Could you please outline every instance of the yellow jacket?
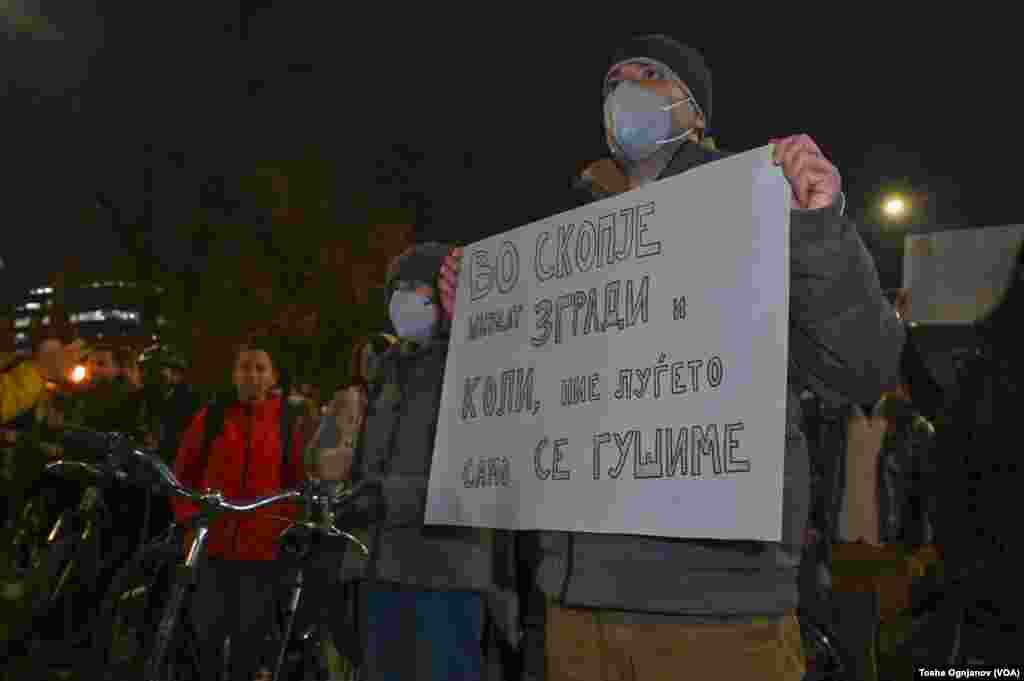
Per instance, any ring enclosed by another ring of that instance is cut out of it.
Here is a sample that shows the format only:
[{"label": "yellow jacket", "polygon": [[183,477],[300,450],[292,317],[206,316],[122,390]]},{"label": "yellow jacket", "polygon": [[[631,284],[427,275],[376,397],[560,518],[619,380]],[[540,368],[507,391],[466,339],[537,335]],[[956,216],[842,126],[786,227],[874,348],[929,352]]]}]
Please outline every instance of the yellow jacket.
[{"label": "yellow jacket", "polygon": [[45,391],[46,382],[34,361],[28,360],[12,365],[16,357],[8,353],[0,353],[0,367],[4,367],[0,376],[0,423],[6,423],[34,405]]}]

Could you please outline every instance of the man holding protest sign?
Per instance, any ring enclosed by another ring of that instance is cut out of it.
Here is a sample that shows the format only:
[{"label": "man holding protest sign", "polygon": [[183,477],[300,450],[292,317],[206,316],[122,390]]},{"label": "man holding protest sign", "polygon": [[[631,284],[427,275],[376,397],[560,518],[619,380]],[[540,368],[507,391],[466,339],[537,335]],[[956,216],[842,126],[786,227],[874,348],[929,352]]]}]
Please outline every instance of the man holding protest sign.
[{"label": "man holding protest sign", "polygon": [[[853,224],[844,218],[840,175],[809,137],[801,135],[774,141],[774,158],[792,189],[789,254],[789,365],[786,413],[781,542],[678,539],[583,532],[541,532],[536,582],[546,597],[545,665],[549,679],[672,679],[694,677],[801,679],[805,667],[795,612],[798,602],[796,581],[810,496],[807,443],[800,429],[799,393],[806,388],[834,403],[871,403],[896,382],[904,331],[880,289],[876,269]],[[661,35],[634,38],[615,53],[604,79],[605,122],[612,158],[594,163],[581,174],[577,187],[589,190],[590,200],[612,197],[726,157],[706,135],[711,117],[711,75],[699,52]],[[439,287],[445,312],[452,314],[463,252],[456,248],[442,266]]]}]

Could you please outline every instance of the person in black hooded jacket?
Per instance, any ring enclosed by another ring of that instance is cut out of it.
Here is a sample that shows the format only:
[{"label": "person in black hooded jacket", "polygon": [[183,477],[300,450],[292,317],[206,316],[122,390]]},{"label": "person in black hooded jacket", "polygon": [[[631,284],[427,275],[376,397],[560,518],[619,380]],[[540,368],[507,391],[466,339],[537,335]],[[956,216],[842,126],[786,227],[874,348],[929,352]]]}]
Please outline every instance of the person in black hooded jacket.
[{"label": "person in black hooded jacket", "polygon": [[[880,288],[875,266],[852,222],[844,218],[840,174],[808,136],[798,135],[775,141],[774,159],[791,185],[789,386],[781,543],[662,539],[650,537],[559,532],[539,532],[537,562],[529,568],[546,600],[544,654],[547,679],[606,678],[611,669],[625,678],[675,679],[683,668],[696,677],[800,679],[806,671],[795,612],[798,602],[796,581],[810,501],[807,443],[802,431],[799,396],[807,388],[831,404],[876,402],[882,393],[897,385],[904,330]],[[613,156],[586,167],[575,186],[588,192],[590,201],[616,195],[726,157],[707,137],[711,118],[711,75],[699,52],[661,35],[632,38],[613,54],[603,81],[607,140]],[[440,286],[443,306],[452,313],[462,250],[455,250],[442,267]],[[664,130],[640,120],[657,121],[661,110],[673,112]]]},{"label": "person in black hooded jacket", "polygon": [[952,620],[960,622],[960,656],[990,662],[1007,658],[1019,645],[1019,625],[1023,599],[1016,578],[1022,556],[1020,534],[1012,504],[1022,485],[1020,458],[1015,442],[1024,381],[1024,367],[1019,354],[1024,335],[1020,321],[1024,300],[1024,247],[1020,247],[1003,297],[991,311],[974,324],[980,343],[963,368],[948,428],[941,432],[937,465],[941,484],[936,533],[949,581],[943,588],[946,610],[955,613]]}]

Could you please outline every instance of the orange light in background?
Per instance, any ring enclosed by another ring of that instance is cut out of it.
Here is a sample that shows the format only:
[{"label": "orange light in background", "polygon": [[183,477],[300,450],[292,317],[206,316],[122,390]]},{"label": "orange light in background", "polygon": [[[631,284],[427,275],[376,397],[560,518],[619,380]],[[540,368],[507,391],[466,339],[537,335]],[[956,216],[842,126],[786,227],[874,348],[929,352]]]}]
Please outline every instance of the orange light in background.
[{"label": "orange light in background", "polygon": [[82,365],[78,365],[72,370],[71,375],[71,380],[75,383],[81,383],[86,377],[87,373],[86,368]]}]

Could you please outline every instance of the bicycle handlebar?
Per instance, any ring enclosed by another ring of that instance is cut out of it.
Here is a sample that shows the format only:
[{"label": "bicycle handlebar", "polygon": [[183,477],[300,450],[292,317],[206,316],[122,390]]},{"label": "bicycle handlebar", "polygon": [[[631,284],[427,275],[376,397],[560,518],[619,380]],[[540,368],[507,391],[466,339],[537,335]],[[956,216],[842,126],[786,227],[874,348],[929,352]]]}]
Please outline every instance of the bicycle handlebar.
[{"label": "bicycle handlebar", "polygon": [[[315,496],[307,483],[299,488],[257,498],[244,503],[227,501],[219,491],[198,492],[185,487],[170,468],[159,458],[151,453],[137,447],[129,437],[119,433],[104,433],[81,428],[66,428],[62,435],[62,440],[67,446],[83,448],[108,459],[114,474],[119,480],[128,480],[131,476],[122,469],[127,468],[136,470],[140,467],[148,473],[155,475],[160,485],[172,494],[214,510],[234,512],[249,512],[288,500]],[[333,500],[331,506],[336,510],[349,503],[369,487],[369,482],[362,482]],[[59,460],[47,465],[48,469],[59,470],[64,467],[79,467],[97,475],[108,473],[103,468],[79,462]]]},{"label": "bicycle handlebar", "polygon": [[85,462],[58,460],[45,465],[47,472],[62,474],[67,470],[76,469],[81,469],[97,477],[102,478],[108,476],[112,476],[120,481],[124,481],[128,479],[128,475],[124,471],[112,468],[103,468]]},{"label": "bicycle handlebar", "polygon": [[66,427],[61,433],[62,445],[67,448],[88,450],[93,455],[100,457],[108,455],[115,446],[118,435],[98,432],[84,428]]}]

